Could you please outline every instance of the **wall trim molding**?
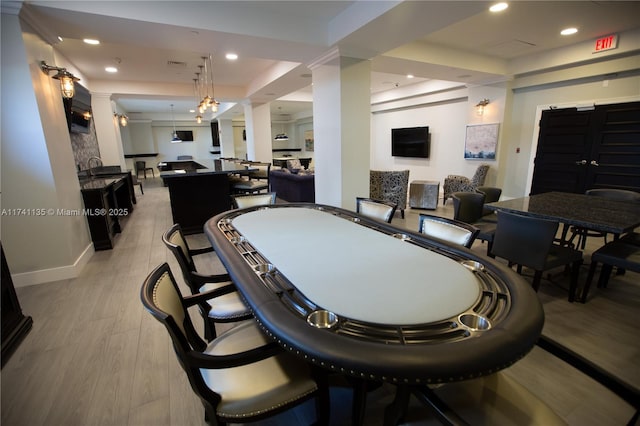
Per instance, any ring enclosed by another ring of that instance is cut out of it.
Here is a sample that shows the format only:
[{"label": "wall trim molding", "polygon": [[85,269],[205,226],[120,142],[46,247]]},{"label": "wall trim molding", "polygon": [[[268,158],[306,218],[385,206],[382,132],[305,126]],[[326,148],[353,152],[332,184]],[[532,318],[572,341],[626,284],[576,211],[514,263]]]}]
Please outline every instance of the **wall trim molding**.
[{"label": "wall trim molding", "polygon": [[24,287],[75,278],[78,277],[84,267],[89,261],[95,252],[92,242],[90,243],[72,265],[14,274],[12,276],[14,287]]}]

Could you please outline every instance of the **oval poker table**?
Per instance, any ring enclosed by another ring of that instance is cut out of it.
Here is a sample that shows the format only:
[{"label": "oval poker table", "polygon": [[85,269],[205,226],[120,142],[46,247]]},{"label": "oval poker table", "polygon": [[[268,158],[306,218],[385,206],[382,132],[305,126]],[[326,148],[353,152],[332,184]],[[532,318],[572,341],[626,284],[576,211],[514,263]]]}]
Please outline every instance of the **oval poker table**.
[{"label": "oval poker table", "polygon": [[208,220],[204,227],[207,236],[263,330],[286,349],[323,368],[362,379],[409,385],[423,385],[471,379],[504,369],[528,353],[540,335],[544,320],[542,307],[531,286],[513,271],[487,257],[457,246],[365,217],[344,209],[316,204],[282,204],[228,211]]}]

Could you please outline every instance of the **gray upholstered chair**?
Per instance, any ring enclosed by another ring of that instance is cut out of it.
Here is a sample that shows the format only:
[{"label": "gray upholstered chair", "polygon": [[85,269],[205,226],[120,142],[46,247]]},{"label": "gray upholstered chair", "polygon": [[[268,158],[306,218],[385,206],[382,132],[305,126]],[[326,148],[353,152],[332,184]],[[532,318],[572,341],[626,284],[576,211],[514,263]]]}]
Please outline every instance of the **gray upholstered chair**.
[{"label": "gray upholstered chair", "polygon": [[453,219],[470,224],[479,229],[477,239],[481,240],[487,243],[487,256],[493,256],[491,250],[493,242],[496,226],[495,222],[483,220],[483,213],[485,194],[478,192],[457,192],[452,194],[454,209]]},{"label": "gray upholstered chair", "polygon": [[419,214],[419,222],[418,231],[426,235],[466,247],[470,248],[475,240],[480,230],[474,226],[460,221],[443,217],[425,214]]},{"label": "gray upholstered chair", "polygon": [[409,178],[409,170],[397,171],[384,171],[370,170],[370,191],[369,198],[393,203],[397,205],[397,209],[401,211],[401,217],[404,218],[404,210],[406,209]]},{"label": "gray upholstered chair", "polygon": [[497,223],[491,251],[493,255],[507,260],[510,265],[516,264],[520,274],[523,265],[535,271],[532,286],[534,290],[538,291],[543,271],[562,266],[566,267],[570,265],[572,269],[568,299],[571,303],[575,300],[579,270],[583,262],[582,252],[569,247],[553,243],[559,226],[558,222],[499,210]]},{"label": "gray upholstered chair", "polygon": [[210,340],[216,336],[215,322],[225,323],[240,321],[253,318],[249,308],[245,305],[231,280],[229,274],[207,275],[198,273],[193,257],[199,255],[215,251],[210,247],[198,249],[190,249],[179,224],[175,224],[163,234],[162,239],[165,245],[174,255],[181,269],[185,283],[189,286],[192,294],[210,292],[212,298],[199,305],[205,328],[205,339]]},{"label": "gray upholstered chair", "polygon": [[384,221],[390,224],[397,208],[397,205],[391,202],[361,197],[356,197],[356,212],[364,216]]},{"label": "gray upholstered chair", "polygon": [[316,410],[317,424],[328,424],[329,402],[328,386],[318,385],[309,366],[303,359],[283,350],[277,343],[263,333],[255,321],[247,321],[226,331],[209,343],[203,341],[196,331],[190,318],[188,308],[212,296],[206,293],[183,297],[168,265],[164,263],[151,272],[144,282],[141,291],[141,300],[147,311],[167,329],[180,365],[186,374],[193,391],[199,398],[205,409],[205,422],[212,424],[242,423],[260,420],[281,412],[312,398],[316,398]]},{"label": "gray upholstered chair", "polygon": [[479,186],[483,186],[489,169],[489,164],[480,164],[471,179],[467,177],[458,175],[449,175],[445,178],[443,186],[444,200],[445,202],[454,192],[474,192]]},{"label": "gray upholstered chair", "polygon": [[[600,188],[596,189],[590,189],[585,192],[586,195],[606,198],[613,201],[622,201],[638,203],[640,209],[640,193],[628,190],[608,188]],[[576,246],[583,250],[585,249],[587,237],[596,237],[603,238],[606,245],[607,241],[607,233],[604,232],[594,231],[581,227],[573,226],[571,229],[572,235],[569,240],[571,244],[577,236]],[[618,235],[614,235],[614,239],[618,237]]]},{"label": "gray upholstered chair", "polygon": [[580,297],[580,301],[584,303],[586,301],[588,294],[598,263],[602,263],[602,267],[597,286],[604,289],[607,285],[614,266],[621,270],[629,270],[640,274],[640,235],[636,233],[630,233],[621,238],[608,243],[593,252],[591,258],[591,263],[587,279]]},{"label": "gray upholstered chair", "polygon": [[[499,201],[503,189],[495,187],[480,186],[476,188],[476,192],[482,192],[485,196],[484,204],[492,203]],[[483,219],[486,220],[496,221],[497,219],[494,211],[487,208],[483,206]]]},{"label": "gray upholstered chair", "polygon": [[269,193],[264,193],[241,195],[233,195],[232,198],[234,208],[246,208],[250,207],[275,204],[276,200],[276,192],[267,192]]}]

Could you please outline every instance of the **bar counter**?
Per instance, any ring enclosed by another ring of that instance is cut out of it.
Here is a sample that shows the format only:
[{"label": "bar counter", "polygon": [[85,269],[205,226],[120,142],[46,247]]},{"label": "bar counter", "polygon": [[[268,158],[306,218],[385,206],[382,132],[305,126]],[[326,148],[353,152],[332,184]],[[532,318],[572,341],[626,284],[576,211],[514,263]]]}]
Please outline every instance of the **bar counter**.
[{"label": "bar counter", "polygon": [[160,177],[169,190],[173,222],[180,224],[184,234],[202,233],[205,222],[213,216],[231,209],[231,202],[228,175],[234,173],[246,173],[252,169],[248,166],[229,161],[209,159],[198,159],[194,160],[182,160],[159,162]]}]

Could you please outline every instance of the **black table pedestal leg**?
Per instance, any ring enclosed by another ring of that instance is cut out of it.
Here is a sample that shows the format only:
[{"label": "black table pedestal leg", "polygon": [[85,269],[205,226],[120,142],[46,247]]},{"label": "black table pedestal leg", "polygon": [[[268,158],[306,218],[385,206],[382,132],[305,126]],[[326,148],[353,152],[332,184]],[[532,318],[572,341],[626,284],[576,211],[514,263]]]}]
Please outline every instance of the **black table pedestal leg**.
[{"label": "black table pedestal leg", "polygon": [[353,381],[353,392],[352,415],[352,426],[362,426],[364,423],[364,416],[366,408],[367,386],[367,380],[355,379]]},{"label": "black table pedestal leg", "polygon": [[396,426],[400,421],[405,416],[409,401],[410,393],[409,387],[406,385],[398,385],[396,389],[396,394],[392,403],[385,408],[384,421],[384,426]]}]

